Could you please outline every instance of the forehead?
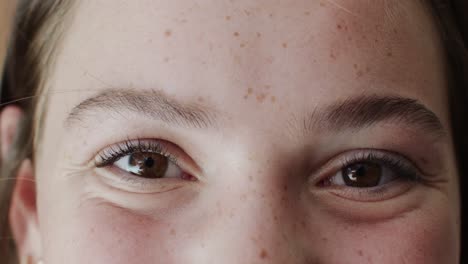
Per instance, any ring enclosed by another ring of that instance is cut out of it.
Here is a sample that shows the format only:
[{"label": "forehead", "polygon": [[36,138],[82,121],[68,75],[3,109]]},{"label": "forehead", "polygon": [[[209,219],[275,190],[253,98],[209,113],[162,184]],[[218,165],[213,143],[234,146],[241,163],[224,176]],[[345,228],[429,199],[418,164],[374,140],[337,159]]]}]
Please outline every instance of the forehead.
[{"label": "forehead", "polygon": [[[428,12],[419,0],[401,1],[383,0],[373,1],[325,0],[301,1],[297,0],[277,1],[172,1],[128,1],[105,0],[101,1],[82,1],[74,9],[74,19],[67,33],[55,73],[57,85],[66,89],[103,89],[109,86],[122,88],[157,89],[186,98],[207,97],[228,109],[234,110],[240,104],[235,100],[226,101],[225,98],[243,98],[263,105],[267,100],[290,106],[305,107],[361,93],[397,94],[419,99],[439,113],[444,111],[440,100],[445,97],[441,50],[434,27]],[[72,105],[79,96],[72,95],[69,99]]]}]

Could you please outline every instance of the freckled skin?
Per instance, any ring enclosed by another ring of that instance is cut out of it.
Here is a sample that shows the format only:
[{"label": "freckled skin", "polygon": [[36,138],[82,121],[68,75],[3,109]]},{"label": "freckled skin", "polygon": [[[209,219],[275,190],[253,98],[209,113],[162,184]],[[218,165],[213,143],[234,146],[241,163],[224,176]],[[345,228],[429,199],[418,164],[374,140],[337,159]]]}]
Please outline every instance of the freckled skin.
[{"label": "freckled skin", "polygon": [[[447,182],[432,186],[418,185],[406,193],[386,201],[367,203],[341,198],[310,183],[308,179],[320,173],[319,168],[327,161],[347,149],[382,147],[401,138],[402,129],[381,126],[356,133],[328,131],[306,135],[291,125],[291,120],[341,99],[366,94],[395,94],[418,99],[435,112],[446,126],[449,122],[442,52],[437,33],[430,17],[419,1],[359,1],[347,0],[325,1],[284,1],[278,4],[267,1],[148,1],[103,0],[99,1],[81,1],[76,7],[73,21],[64,38],[55,66],[47,80],[52,88],[75,92],[52,94],[49,99],[40,151],[37,156],[38,208],[40,252],[46,264],[105,263],[269,263],[382,264],[405,263],[419,264],[456,263],[459,254],[458,193],[452,145],[442,145],[446,167],[443,174]],[[96,151],[131,137],[161,137],[178,145],[201,167],[200,181],[163,194],[136,194],[108,188],[88,171],[78,176],[66,176],[72,164],[63,157],[72,157],[74,162],[91,160]],[[217,127],[205,129],[174,128],[143,116],[108,114],[101,121],[70,131],[63,129],[62,122],[73,106],[105,86],[138,89],[159,89],[183,102],[211,106],[219,111],[220,119]],[[424,156],[418,136],[404,145]]]}]

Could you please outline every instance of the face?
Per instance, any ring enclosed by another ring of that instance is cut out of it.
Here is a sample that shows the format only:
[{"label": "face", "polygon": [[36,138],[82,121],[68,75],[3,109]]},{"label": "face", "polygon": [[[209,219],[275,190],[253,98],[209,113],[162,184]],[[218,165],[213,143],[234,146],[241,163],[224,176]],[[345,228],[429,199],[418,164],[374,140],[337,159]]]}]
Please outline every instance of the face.
[{"label": "face", "polygon": [[39,251],[46,263],[320,263],[457,263],[459,251],[459,215],[458,186],[448,120],[447,87],[442,45],[428,9],[419,1],[324,1],[282,1],[274,4],[264,1],[82,1],[72,9],[73,17],[57,52],[56,63],[47,79],[48,99],[36,162]]}]

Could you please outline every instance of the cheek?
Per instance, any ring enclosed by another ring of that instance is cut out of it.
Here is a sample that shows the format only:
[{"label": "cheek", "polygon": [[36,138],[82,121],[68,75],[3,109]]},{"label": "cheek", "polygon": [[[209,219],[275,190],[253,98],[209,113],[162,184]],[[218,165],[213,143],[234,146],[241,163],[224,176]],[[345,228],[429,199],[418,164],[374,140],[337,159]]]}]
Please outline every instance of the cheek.
[{"label": "cheek", "polygon": [[70,215],[74,215],[68,219],[62,219],[63,224],[56,228],[51,228],[45,240],[50,242],[45,249],[48,263],[112,263],[116,264],[139,263],[152,263],[156,258],[164,263],[179,263],[173,258],[175,246],[180,238],[176,232],[177,227],[169,223],[152,219],[106,203],[101,204],[86,204]]},{"label": "cheek", "polygon": [[456,263],[457,257],[457,244],[454,224],[448,211],[440,210],[435,214],[435,210],[426,211],[418,210],[381,223],[357,223],[353,224],[347,223],[336,223],[328,222],[328,226],[321,228],[324,233],[321,244],[324,263],[341,263],[344,255],[349,263],[410,263],[417,264]]}]

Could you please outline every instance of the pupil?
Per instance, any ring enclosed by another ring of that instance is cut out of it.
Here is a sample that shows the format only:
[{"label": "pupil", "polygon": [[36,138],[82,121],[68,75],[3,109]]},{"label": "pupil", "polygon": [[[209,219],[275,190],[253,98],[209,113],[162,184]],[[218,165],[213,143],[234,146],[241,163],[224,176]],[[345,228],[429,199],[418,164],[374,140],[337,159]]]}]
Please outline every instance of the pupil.
[{"label": "pupil", "polygon": [[360,177],[365,176],[366,172],[366,167],[363,165],[359,165],[356,171],[357,176]]},{"label": "pupil", "polygon": [[131,173],[140,176],[140,177],[152,179],[164,177],[169,166],[169,162],[168,158],[160,154],[154,153],[135,153],[131,155],[129,162]]},{"label": "pupil", "polygon": [[144,162],[145,166],[149,168],[153,167],[155,163],[154,159],[150,157],[146,157]]},{"label": "pupil", "polygon": [[365,188],[373,187],[378,186],[382,176],[382,169],[379,164],[367,163],[357,163],[347,167],[342,170],[342,176],[344,181],[347,186]]}]

